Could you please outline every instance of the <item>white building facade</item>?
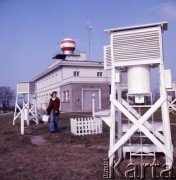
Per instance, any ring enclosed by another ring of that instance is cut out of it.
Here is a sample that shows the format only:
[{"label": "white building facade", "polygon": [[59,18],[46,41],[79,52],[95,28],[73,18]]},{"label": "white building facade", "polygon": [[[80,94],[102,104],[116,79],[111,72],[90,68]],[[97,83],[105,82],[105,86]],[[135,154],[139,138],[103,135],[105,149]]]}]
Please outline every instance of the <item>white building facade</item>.
[{"label": "white building facade", "polygon": [[61,106],[60,110],[64,112],[88,112],[92,111],[92,100],[94,97],[95,103],[95,109],[96,111],[108,109],[110,104],[109,100],[110,88],[110,70],[104,70],[104,66],[103,62],[97,61],[86,61],[86,53],[82,53],[74,55],[75,54],[58,54],[52,58],[57,60],[49,66],[48,69],[33,79],[36,83],[37,105],[38,109],[42,109],[45,110],[48,104],[52,91],[57,91],[61,102]]}]

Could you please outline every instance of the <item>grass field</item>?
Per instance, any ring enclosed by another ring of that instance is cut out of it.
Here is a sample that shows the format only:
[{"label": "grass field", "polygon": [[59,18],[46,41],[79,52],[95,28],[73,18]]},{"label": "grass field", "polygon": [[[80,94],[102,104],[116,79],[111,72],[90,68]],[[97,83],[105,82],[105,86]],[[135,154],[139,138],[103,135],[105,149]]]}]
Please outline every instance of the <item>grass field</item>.
[{"label": "grass field", "polygon": [[[40,123],[37,126],[35,123],[31,122],[29,126],[25,126],[25,135],[20,135],[20,120],[16,120],[15,126],[12,126],[13,114],[8,114],[0,115],[0,179],[16,179],[20,180],[27,179],[36,180],[40,179],[44,180],[53,179],[88,179],[95,180],[103,179],[104,172],[104,168],[103,164],[108,155],[109,135],[109,128],[103,123],[103,133],[98,135],[76,136],[72,135],[70,131],[70,117],[77,117],[80,115],[75,115],[71,113],[65,113],[60,115],[59,120],[59,125],[60,129],[59,132],[50,134],[49,129],[49,124]],[[172,132],[173,144],[176,148],[176,125],[174,125],[176,119],[176,115],[171,115],[171,122],[174,124],[171,126]],[[44,141],[35,144],[32,140],[38,138],[42,138]],[[129,163],[125,159],[122,169]],[[163,161],[163,157],[162,155],[158,157],[159,161]],[[176,172],[175,165],[173,171]],[[149,162],[151,159],[145,159]],[[174,155],[175,160],[176,160],[176,156]],[[83,115],[89,115],[88,113]],[[120,179],[117,176],[116,179]],[[148,176],[150,176],[149,172]]]}]

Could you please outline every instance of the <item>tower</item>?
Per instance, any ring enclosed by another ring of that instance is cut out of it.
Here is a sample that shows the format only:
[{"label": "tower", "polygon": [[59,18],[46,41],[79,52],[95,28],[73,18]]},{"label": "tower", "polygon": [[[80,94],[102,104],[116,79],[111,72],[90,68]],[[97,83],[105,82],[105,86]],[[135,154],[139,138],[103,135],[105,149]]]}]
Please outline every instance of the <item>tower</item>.
[{"label": "tower", "polygon": [[[167,73],[164,68],[163,45],[162,33],[167,29],[167,22],[163,22],[159,23],[149,24],[122,28],[118,28],[105,30],[110,36],[110,45],[104,47],[104,63],[105,69],[111,69],[111,92],[110,99],[111,105],[110,110],[110,114],[99,116],[110,126],[110,147],[108,156],[110,160],[110,165],[112,166],[116,151],[118,151],[118,158],[123,158],[127,152],[130,153],[130,157],[140,155],[141,157],[146,156],[152,156],[156,159],[156,153],[160,152],[164,153],[167,167],[171,167],[173,162],[173,147],[171,138],[170,121],[167,100],[167,88],[169,88],[166,82],[167,77]],[[160,98],[153,104],[150,82],[151,76],[150,69],[153,68],[158,68],[159,80]],[[128,88],[127,101],[121,98],[121,75],[124,70],[127,72],[128,82]],[[156,122],[153,115],[158,109],[161,109],[162,118],[160,122]],[[137,134],[140,140],[136,143],[131,139]],[[143,142],[143,136],[152,142],[148,144]],[[116,120],[118,125],[118,130],[117,132],[118,138],[116,138]],[[126,117],[127,121],[126,122],[122,121],[122,114]],[[150,104],[145,103],[146,98],[150,98]],[[130,100],[130,96],[133,101],[132,104]],[[145,107],[145,111],[140,110]]]},{"label": "tower", "polygon": [[37,109],[36,103],[35,90],[35,82],[19,82],[21,83],[17,83],[17,93],[15,105],[15,110],[14,114],[13,125],[15,125],[16,118],[17,119],[20,115],[21,119],[21,134],[24,134],[24,120],[28,121],[27,122],[27,125],[29,125],[29,121],[32,120],[38,124]]}]

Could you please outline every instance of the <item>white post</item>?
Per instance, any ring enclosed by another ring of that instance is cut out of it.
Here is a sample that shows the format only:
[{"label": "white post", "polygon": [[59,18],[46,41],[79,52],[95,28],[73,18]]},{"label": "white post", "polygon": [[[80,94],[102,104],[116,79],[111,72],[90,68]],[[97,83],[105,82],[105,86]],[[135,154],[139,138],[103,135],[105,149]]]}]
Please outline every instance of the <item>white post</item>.
[{"label": "white post", "polygon": [[15,119],[17,111],[18,98],[18,93],[17,95],[15,105],[14,117],[13,121],[13,125],[15,125]]},{"label": "white post", "polygon": [[26,111],[27,115],[26,113],[27,117],[27,125],[29,125],[29,115],[30,103],[30,94],[28,92],[28,100],[27,105],[28,103],[27,109],[27,113]]},{"label": "white post", "polygon": [[[117,135],[118,133],[118,138],[119,140],[122,136],[122,121],[121,116],[121,112],[118,108],[116,118],[118,124]],[[118,102],[122,104],[122,92],[121,83],[120,81],[117,85],[118,97]],[[118,150],[118,159],[122,159],[122,145]],[[118,70],[119,76],[121,76],[120,70],[119,72]]]},{"label": "white post", "polygon": [[[169,167],[172,166],[173,160],[173,148],[171,136],[170,120],[169,113],[168,105],[167,100],[167,93],[165,85],[164,65],[164,57],[162,52],[160,53],[161,59],[161,64],[159,65],[160,77],[160,96],[162,96],[166,97],[166,99],[164,103],[163,103],[161,107],[162,111],[163,126],[163,130],[165,141],[165,147],[167,150],[167,154],[165,154],[166,162]],[[160,49],[163,49],[162,34],[161,28],[160,30],[160,44]],[[171,157],[172,157],[172,159],[168,158]]]},{"label": "white post", "polygon": [[27,122],[28,127],[29,125],[29,108],[27,107],[25,107],[23,111],[24,113],[24,120],[28,121]]},{"label": "white post", "polygon": [[95,115],[95,93],[93,93],[92,96],[93,97],[92,100],[92,116],[94,119]]},{"label": "white post", "polygon": [[21,112],[21,134],[24,135],[24,108]]},{"label": "white post", "polygon": [[[169,167],[172,166],[173,160],[173,149],[171,137],[171,133],[170,122],[168,106],[167,101],[167,95],[165,85],[164,68],[163,64],[162,64],[159,66],[160,70],[160,80],[161,84],[160,91],[161,96],[162,96],[166,97],[166,99],[162,105],[161,104],[162,114],[163,124],[163,128],[164,132],[163,130],[165,141],[165,146],[167,150],[167,154],[165,154],[166,160],[166,162]],[[172,159],[171,159],[167,157],[172,157]]]},{"label": "white post", "polygon": [[35,109],[36,121],[37,125],[39,122],[38,117],[37,104],[37,96],[35,95],[34,99],[35,97],[34,101],[35,105]]},{"label": "white post", "polygon": [[[115,126],[116,112],[116,108],[113,102],[111,102],[110,115],[111,122],[110,131],[110,147],[108,155],[109,159],[110,176],[110,177],[112,176],[111,172],[112,174],[112,169],[113,163],[115,156],[115,154],[112,154],[110,153],[114,146],[115,142]],[[111,98],[109,99],[116,99],[116,88],[115,77],[116,73],[115,73],[116,71],[114,67],[112,70],[111,68],[111,92],[110,96]]]},{"label": "white post", "polygon": [[93,119],[95,117],[94,113],[95,115],[95,106],[94,97],[92,100],[92,115]]}]

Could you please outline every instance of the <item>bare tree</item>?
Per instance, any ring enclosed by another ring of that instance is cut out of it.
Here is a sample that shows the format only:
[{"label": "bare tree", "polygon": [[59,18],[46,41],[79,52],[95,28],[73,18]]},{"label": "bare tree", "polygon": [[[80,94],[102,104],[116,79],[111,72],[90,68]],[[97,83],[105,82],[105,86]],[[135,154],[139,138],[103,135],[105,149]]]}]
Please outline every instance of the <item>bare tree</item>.
[{"label": "bare tree", "polygon": [[2,106],[3,110],[3,112],[6,112],[9,108],[12,102],[14,102],[15,94],[14,90],[7,86],[0,86],[0,105]]}]

